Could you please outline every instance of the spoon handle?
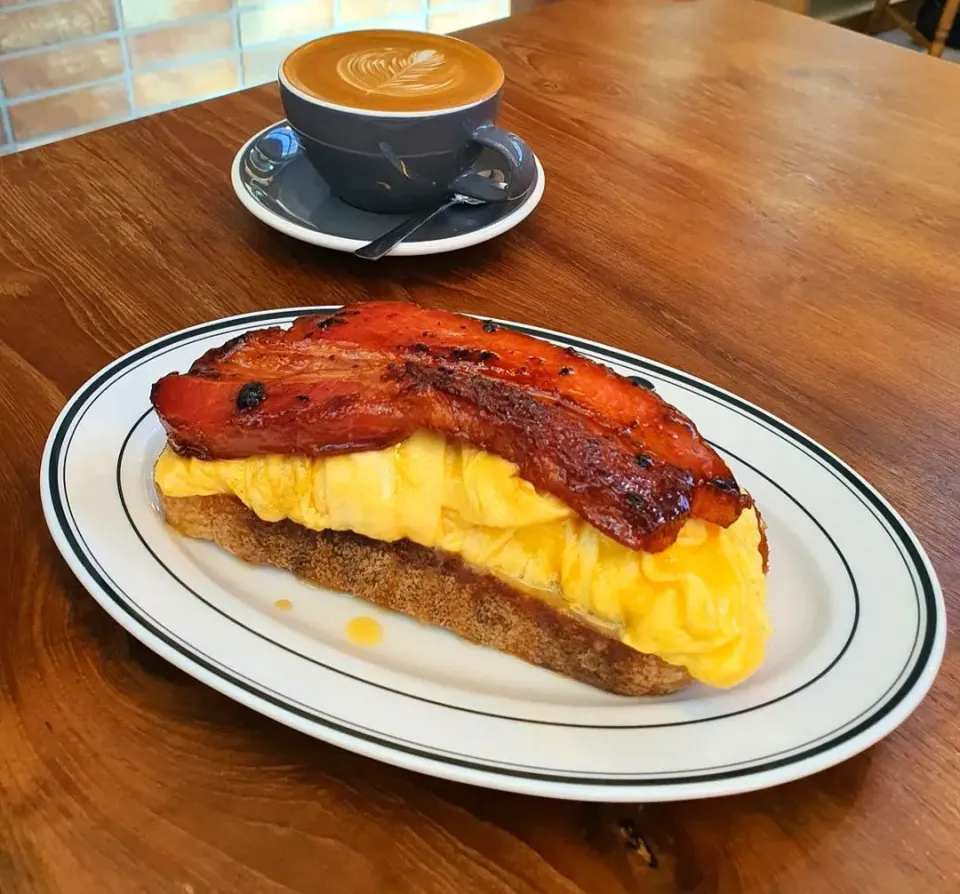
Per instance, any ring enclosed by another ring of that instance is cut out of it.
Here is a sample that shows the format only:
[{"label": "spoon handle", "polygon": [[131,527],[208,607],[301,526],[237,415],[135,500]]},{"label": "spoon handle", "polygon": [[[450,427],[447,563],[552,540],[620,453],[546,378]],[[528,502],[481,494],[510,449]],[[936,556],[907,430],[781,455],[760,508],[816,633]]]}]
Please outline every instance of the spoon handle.
[{"label": "spoon handle", "polygon": [[377,260],[385,255],[401,242],[437,215],[458,202],[457,198],[453,197],[432,209],[414,215],[371,242],[354,251],[356,256],[370,260]]}]

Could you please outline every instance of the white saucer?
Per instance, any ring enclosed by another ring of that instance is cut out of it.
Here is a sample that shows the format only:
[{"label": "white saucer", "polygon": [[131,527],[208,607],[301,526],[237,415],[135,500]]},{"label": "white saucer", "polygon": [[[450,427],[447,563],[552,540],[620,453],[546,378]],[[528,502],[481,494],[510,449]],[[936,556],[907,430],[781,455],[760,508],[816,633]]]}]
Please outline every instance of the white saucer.
[{"label": "white saucer", "polygon": [[[237,153],[231,168],[232,185],[242,204],[260,221],[289,236],[311,244],[339,251],[352,252],[396,226],[407,215],[382,215],[363,211],[346,204],[332,195],[327,184],[305,158],[295,134],[285,121],[280,121],[253,136]],[[503,234],[523,221],[539,203],[544,191],[545,175],[539,159],[534,155],[536,168],[535,179],[522,199],[509,203],[454,207],[442,213],[393,250],[390,255],[407,256],[443,253],[479,244]],[[483,150],[492,155],[490,167],[498,167],[499,156],[491,150]]]}]

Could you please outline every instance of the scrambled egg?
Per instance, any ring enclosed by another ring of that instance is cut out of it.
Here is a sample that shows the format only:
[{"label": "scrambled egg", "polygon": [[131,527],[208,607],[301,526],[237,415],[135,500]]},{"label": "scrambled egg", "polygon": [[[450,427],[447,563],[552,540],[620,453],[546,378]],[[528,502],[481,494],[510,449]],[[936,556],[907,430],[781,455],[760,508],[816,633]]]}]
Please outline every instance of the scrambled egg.
[{"label": "scrambled egg", "polygon": [[694,678],[718,687],[732,686],[746,678],[761,664],[769,631],[756,512],[749,508],[727,529],[696,519],[687,521],[674,545],[659,553],[638,552],[622,546],[593,528],[562,502],[517,476],[517,466],[496,456],[424,431],[391,448],[316,459],[273,455],[223,461],[185,460],[166,448],[155,466],[155,481],[163,494],[173,497],[232,494],[267,522],[288,519],[314,530],[349,530],[384,542],[402,538],[449,552],[521,589],[568,608],[604,625],[630,646],[686,668]]}]

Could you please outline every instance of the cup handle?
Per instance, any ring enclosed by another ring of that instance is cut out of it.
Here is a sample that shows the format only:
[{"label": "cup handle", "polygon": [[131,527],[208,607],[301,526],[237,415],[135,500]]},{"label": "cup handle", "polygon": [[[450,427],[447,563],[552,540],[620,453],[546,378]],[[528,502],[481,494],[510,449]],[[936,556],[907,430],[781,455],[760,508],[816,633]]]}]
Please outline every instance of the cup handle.
[{"label": "cup handle", "polygon": [[473,141],[498,152],[507,163],[507,177],[505,182],[501,183],[489,177],[485,177],[472,168],[462,173],[452,184],[451,191],[486,201],[501,201],[515,197],[532,181],[535,168],[533,153],[523,140],[514,134],[488,123],[479,126],[472,135]]}]

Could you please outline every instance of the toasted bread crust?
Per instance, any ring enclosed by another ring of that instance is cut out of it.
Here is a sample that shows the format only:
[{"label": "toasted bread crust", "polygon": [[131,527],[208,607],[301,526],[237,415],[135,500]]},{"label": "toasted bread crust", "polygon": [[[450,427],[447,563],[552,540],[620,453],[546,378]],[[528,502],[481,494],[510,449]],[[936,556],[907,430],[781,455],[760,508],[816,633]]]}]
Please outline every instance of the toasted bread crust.
[{"label": "toasted bread crust", "polygon": [[310,583],[353,594],[382,607],[449,630],[467,640],[496,649],[603,690],[626,696],[666,694],[688,686],[690,678],[684,669],[628,647],[602,629],[467,566],[457,557],[404,540],[390,543],[373,540],[350,532],[315,532],[290,521],[264,522],[235,498],[223,495],[175,498],[159,496],[167,522],[184,536],[209,540],[247,562],[281,568]]}]

